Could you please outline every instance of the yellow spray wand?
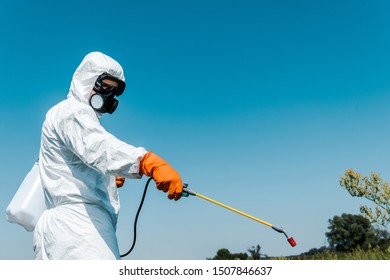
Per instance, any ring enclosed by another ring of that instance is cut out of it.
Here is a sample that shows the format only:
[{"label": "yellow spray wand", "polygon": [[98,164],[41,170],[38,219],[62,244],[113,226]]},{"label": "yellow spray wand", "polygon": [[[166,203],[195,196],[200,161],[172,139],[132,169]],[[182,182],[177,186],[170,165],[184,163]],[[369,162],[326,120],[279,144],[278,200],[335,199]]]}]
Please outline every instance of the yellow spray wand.
[{"label": "yellow spray wand", "polygon": [[248,218],[256,221],[271,228],[280,233],[283,233],[286,237],[289,243],[292,247],[296,246],[296,243],[293,237],[288,237],[287,233],[285,232],[283,228],[274,225],[270,223],[243,212],[227,205],[219,202],[213,199],[207,197],[201,194],[195,192],[188,188],[188,184],[184,182],[183,187],[183,192],[182,196],[184,197],[188,197],[190,195],[199,197],[205,200],[213,203],[217,205],[232,211]]}]

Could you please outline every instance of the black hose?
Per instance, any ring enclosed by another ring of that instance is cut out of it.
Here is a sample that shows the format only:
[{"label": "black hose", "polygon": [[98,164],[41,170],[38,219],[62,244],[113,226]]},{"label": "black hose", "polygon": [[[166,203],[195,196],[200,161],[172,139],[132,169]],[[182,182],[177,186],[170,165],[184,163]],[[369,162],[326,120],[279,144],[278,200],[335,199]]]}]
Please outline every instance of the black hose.
[{"label": "black hose", "polygon": [[136,242],[137,228],[136,230],[137,226],[138,217],[143,205],[147,190],[150,182],[153,178],[151,176],[146,183],[141,201],[137,212],[135,217],[134,226],[134,232],[133,243],[131,247],[128,252],[122,255],[120,255],[121,258],[125,257],[129,254],[131,253],[134,248]]}]

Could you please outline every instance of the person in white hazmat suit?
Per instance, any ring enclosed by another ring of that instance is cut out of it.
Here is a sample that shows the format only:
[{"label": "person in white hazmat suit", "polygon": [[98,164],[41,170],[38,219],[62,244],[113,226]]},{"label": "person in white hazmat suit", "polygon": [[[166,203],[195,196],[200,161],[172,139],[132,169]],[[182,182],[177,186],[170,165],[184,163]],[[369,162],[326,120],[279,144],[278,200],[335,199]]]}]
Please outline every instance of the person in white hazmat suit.
[{"label": "person in white hazmat suit", "polygon": [[67,98],[49,110],[43,124],[39,159],[40,173],[48,209],[44,211],[37,224],[34,233],[34,249],[35,259],[103,259],[107,260],[120,258],[116,234],[116,226],[119,208],[117,185],[123,183],[119,178],[140,178],[145,175],[153,178],[158,189],[168,193],[168,199],[180,200],[182,192],[182,182],[179,174],[164,160],[155,154],[140,147],[135,147],[116,138],[101,126],[99,119],[104,113],[112,113],[118,104],[117,97],[125,90],[125,79],[122,67],[112,58],[99,52],[93,52],[86,55],[74,74]]}]

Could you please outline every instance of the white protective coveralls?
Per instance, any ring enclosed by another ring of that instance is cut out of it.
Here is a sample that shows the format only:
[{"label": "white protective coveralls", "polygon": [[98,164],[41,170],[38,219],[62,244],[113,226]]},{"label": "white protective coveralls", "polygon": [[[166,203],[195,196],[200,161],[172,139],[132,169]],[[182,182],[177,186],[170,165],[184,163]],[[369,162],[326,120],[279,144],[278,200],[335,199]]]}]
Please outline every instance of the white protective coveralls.
[{"label": "white protective coveralls", "polygon": [[94,52],[87,55],[74,73],[67,99],[54,106],[47,114],[42,129],[40,155],[40,173],[47,203],[49,208],[43,213],[36,226],[34,234],[34,245],[35,259],[120,259],[116,235],[116,226],[119,207],[119,200],[115,180],[115,176],[131,178],[140,178],[139,171],[140,161],[147,152],[144,148],[130,145],[121,141],[105,130],[99,122],[99,116],[88,103],[89,97],[98,76],[106,72],[124,81],[124,74],[121,66],[113,59],[99,52]]}]

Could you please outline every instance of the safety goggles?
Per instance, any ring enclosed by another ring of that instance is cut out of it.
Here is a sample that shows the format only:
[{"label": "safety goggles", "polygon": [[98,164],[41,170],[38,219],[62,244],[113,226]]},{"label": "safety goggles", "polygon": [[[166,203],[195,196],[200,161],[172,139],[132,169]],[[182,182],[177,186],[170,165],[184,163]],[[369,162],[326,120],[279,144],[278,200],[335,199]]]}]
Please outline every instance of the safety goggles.
[{"label": "safety goggles", "polygon": [[[95,90],[100,93],[106,95],[112,95],[118,96],[122,94],[125,88],[125,82],[105,72],[98,77],[95,83]],[[114,81],[118,84],[118,86],[114,86],[110,84],[105,82],[105,80],[109,80]]]},{"label": "safety goggles", "polygon": [[99,88],[98,88],[100,92],[105,93],[113,92],[116,96],[118,91],[118,87],[117,86],[113,86],[108,83],[104,82],[107,80],[103,80],[101,83],[101,87]]}]

